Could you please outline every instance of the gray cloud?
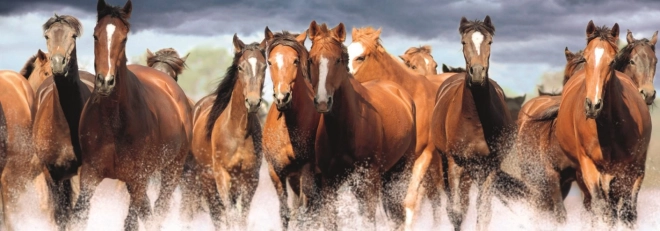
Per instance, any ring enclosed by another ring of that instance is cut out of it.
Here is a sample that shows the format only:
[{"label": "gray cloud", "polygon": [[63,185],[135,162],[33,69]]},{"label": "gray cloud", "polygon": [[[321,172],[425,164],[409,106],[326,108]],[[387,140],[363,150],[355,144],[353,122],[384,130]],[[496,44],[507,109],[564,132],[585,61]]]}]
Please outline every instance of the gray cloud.
[{"label": "gray cloud", "polygon": [[[624,36],[626,29],[647,35],[660,28],[660,18],[651,16],[660,13],[660,2],[650,0],[640,1],[590,0],[586,1],[570,0],[529,1],[513,0],[424,1],[368,0],[364,1],[344,0],[331,1],[323,0],[304,1],[300,0],[283,1],[269,0],[225,1],[203,0],[140,0],[133,2],[133,12],[131,21],[134,31],[151,29],[166,33],[179,34],[211,35],[233,33],[249,33],[260,32],[267,26],[274,30],[284,29],[298,32],[306,29],[312,19],[334,25],[343,21],[349,28],[366,26],[383,27],[383,36],[393,35],[406,36],[412,39],[458,41],[458,22],[462,16],[472,19],[483,19],[486,14],[490,15],[496,27],[494,50],[503,61],[529,63],[539,62],[554,65],[562,65],[564,61],[562,53],[565,46],[577,51],[585,45],[584,35],[587,22],[592,19],[598,25],[612,26],[617,21]],[[32,11],[53,11],[65,7],[77,8],[91,15],[95,14],[96,1],[66,0],[55,2],[51,0],[24,0],[20,1],[3,1],[0,5],[0,15],[9,15]],[[108,4],[123,5],[124,0],[107,0]]]}]

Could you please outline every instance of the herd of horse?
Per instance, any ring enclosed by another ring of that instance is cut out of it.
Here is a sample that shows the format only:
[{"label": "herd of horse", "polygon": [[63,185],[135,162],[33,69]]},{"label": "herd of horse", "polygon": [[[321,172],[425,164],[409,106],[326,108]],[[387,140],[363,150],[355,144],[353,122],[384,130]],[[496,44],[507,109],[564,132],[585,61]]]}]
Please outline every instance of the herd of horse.
[{"label": "herd of horse", "polygon": [[[543,92],[523,105],[526,96],[507,98],[499,85],[489,77],[489,60],[495,29],[490,17],[471,21],[463,17],[458,25],[466,68],[443,67],[439,75],[429,46],[412,47],[399,57],[389,54],[381,44],[380,29],[353,27],[351,44],[344,46],[348,31],[342,22],[334,28],[312,21],[304,33],[272,32],[266,27],[263,40],[247,44],[233,35],[234,59],[216,90],[194,104],[176,83],[188,56],[180,56],[173,48],[148,53],[147,66],[128,65],[125,50],[130,28],[131,0],[121,8],[97,1],[97,23],[93,31],[95,74],[77,69],[76,40],[81,36],[82,26],[74,16],[53,16],[42,26],[48,52],[37,51],[20,72],[0,71],[0,162],[4,228],[14,230],[20,196],[37,176],[43,175],[48,181],[48,206],[59,229],[85,229],[92,196],[104,177],[124,181],[131,197],[124,229],[137,230],[139,218],[148,229],[159,229],[177,186],[182,188],[185,213],[195,213],[206,202],[216,229],[235,219],[244,225],[258,182],[262,157],[265,161],[279,199],[282,227],[286,229],[292,220],[319,218],[326,229],[337,230],[335,203],[339,187],[347,182],[358,200],[361,212],[375,228],[376,210],[380,204],[398,228],[410,230],[419,210],[420,197],[428,197],[437,220],[441,206],[440,193],[448,195],[446,210],[455,230],[460,230],[469,205],[469,190],[473,181],[477,186],[477,230],[487,230],[491,217],[491,201],[495,195],[503,201],[524,200],[559,223],[567,220],[563,201],[574,181],[583,193],[584,205],[595,221],[635,227],[637,196],[643,180],[651,129],[649,106],[653,103],[657,32],[649,39],[635,39],[629,30],[626,37],[628,45],[618,51],[619,25],[598,27],[590,20],[586,30],[587,46],[576,54],[565,48],[566,62],[563,92]],[[263,121],[256,115],[263,103],[262,94],[267,68],[273,83],[274,101]],[[153,210],[146,192],[149,177],[160,175],[160,192]],[[503,170],[501,164],[508,153],[515,153],[521,174],[517,178]],[[346,181],[355,174],[359,181]],[[309,38],[312,49],[304,47]]]}]

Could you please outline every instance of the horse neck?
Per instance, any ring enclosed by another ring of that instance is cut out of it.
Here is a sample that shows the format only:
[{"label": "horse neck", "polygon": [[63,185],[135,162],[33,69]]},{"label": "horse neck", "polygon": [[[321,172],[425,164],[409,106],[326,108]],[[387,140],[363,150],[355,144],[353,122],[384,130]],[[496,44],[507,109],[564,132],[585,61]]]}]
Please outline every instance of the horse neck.
[{"label": "horse neck", "polygon": [[59,105],[62,110],[71,130],[71,135],[76,134],[77,139],[77,129],[81,113],[86,100],[82,94],[81,87],[85,87],[83,83],[80,81],[77,60],[75,47],[72,52],[69,67],[69,71],[63,76],[53,76],[53,78],[56,88],[57,97],[53,97],[53,100],[58,101],[52,105]]},{"label": "horse neck", "polygon": [[364,82],[376,79],[384,79],[392,81],[401,85],[405,88],[408,83],[415,82],[424,77],[411,71],[409,72],[405,66],[401,63],[397,61],[393,58],[387,53],[383,51],[382,53],[374,55],[379,60],[372,60],[367,63],[364,68],[368,68],[368,72],[357,73],[355,77],[359,82]]},{"label": "horse neck", "polygon": [[309,118],[318,114],[313,104],[313,97],[310,95],[314,93],[310,83],[306,81],[304,76],[302,74],[302,70],[299,69],[297,73],[296,79],[294,81],[294,86],[292,90],[292,105],[290,109],[283,112],[285,116],[286,120],[287,126],[293,128],[298,127],[299,123],[297,122],[303,122],[298,118]]},{"label": "horse neck", "polygon": [[600,115],[596,119],[599,124],[613,124],[617,119],[618,115],[623,113],[630,114],[626,111],[619,110],[624,106],[623,97],[623,87],[621,82],[617,76],[614,68],[612,68],[609,74],[611,75],[608,81],[603,86],[604,91],[603,102],[603,108]]},{"label": "horse neck", "polygon": [[482,87],[468,87],[468,80],[466,75],[465,81],[463,85],[464,89],[464,94],[468,93],[471,94],[472,102],[466,99],[470,99],[463,96],[463,104],[473,104],[476,110],[483,129],[484,134],[486,138],[492,137],[496,135],[502,124],[497,123],[493,118],[499,118],[504,116],[500,113],[496,112],[492,106],[498,102],[493,102],[496,98],[491,97],[492,93],[491,91],[493,87],[490,82],[489,77],[486,77],[486,85]]}]

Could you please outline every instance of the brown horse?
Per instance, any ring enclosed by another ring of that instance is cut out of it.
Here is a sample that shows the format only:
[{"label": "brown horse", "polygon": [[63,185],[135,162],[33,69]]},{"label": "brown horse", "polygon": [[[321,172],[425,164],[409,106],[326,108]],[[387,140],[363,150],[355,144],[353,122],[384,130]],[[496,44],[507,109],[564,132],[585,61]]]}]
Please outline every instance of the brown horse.
[{"label": "brown horse", "polygon": [[583,50],[579,50],[578,52],[572,53],[566,46],[565,51],[565,55],[567,63],[566,67],[565,65],[563,84],[565,85],[566,83],[570,78],[572,76],[578,71],[584,69],[585,59],[583,56]]},{"label": "brown horse", "polygon": [[443,73],[461,73],[466,72],[465,68],[463,67],[454,67],[447,65],[443,63],[442,68]]},{"label": "brown horse", "polygon": [[178,53],[175,49],[171,48],[164,48],[153,53],[147,48],[147,66],[151,67],[155,69],[163,72],[174,78],[175,81],[178,81],[178,76],[182,73],[186,66],[185,63],[186,60],[189,55],[189,53],[182,57]]},{"label": "brown horse", "polygon": [[411,47],[403,53],[405,54],[398,56],[403,60],[405,65],[421,75],[437,75],[437,64],[433,58],[431,54],[432,50],[430,45],[423,45],[425,46]]},{"label": "brown horse", "polygon": [[633,81],[638,88],[647,105],[651,105],[655,99],[656,93],[653,83],[656,68],[657,60],[655,52],[655,45],[657,41],[657,31],[655,32],[650,40],[645,38],[637,40],[633,37],[632,33],[628,29],[626,38],[628,43],[624,48],[617,53],[614,62],[614,68],[632,78]]},{"label": "brown horse", "polygon": [[514,121],[517,120],[519,113],[524,102],[526,97],[526,94],[522,95],[523,96],[509,97],[505,96],[505,102],[511,116],[511,117]]},{"label": "brown horse", "polygon": [[[184,161],[190,149],[191,131],[191,110],[185,94],[172,78],[157,70],[139,65],[126,65],[125,47],[130,27],[128,22],[133,7],[130,0],[122,7],[108,6],[103,0],[99,0],[97,7],[97,24],[94,30],[94,46],[96,78],[94,90],[83,110],[80,121],[80,140],[82,152],[82,164],[80,172],[80,194],[74,208],[75,225],[83,226],[88,217],[90,200],[97,186],[105,178],[112,178],[125,182],[130,196],[129,212],[124,224],[125,229],[138,229],[138,216],[143,220],[147,228],[158,228],[164,213],[169,209],[172,193],[179,181]],[[152,216],[150,203],[146,193],[147,180],[156,172],[160,172],[162,179],[159,197],[156,201],[154,215]]]},{"label": "brown horse", "polygon": [[[219,195],[227,215],[238,213],[239,226],[244,227],[251,201],[257,187],[262,156],[261,146],[262,132],[260,123],[257,114],[262,102],[261,94],[265,77],[266,65],[265,51],[267,43],[265,39],[260,43],[244,44],[235,34],[233,40],[235,54],[232,66],[228,68],[227,74],[218,87],[214,94],[217,96],[209,112],[205,127],[201,132],[210,143],[210,154],[204,158],[211,160],[213,174]],[[234,212],[228,209],[236,209],[239,204],[242,210]],[[207,165],[204,161],[200,164]],[[195,128],[195,133],[199,132]]]},{"label": "brown horse", "polygon": [[537,87],[537,92],[538,96],[557,96],[561,95],[561,91],[547,91],[545,90],[545,86],[541,85],[540,85],[538,86]]},{"label": "brown horse", "polygon": [[39,49],[36,54],[29,59],[19,73],[27,79],[31,86],[33,90],[33,92],[37,92],[39,88],[44,80],[51,76],[52,70],[50,62],[50,59],[47,54],[43,52]]},{"label": "brown horse", "polygon": [[332,218],[335,212],[332,205],[337,195],[336,191],[349,174],[357,171],[360,175],[360,183],[354,186],[354,192],[361,204],[361,208],[370,222],[375,222],[376,209],[381,191],[384,195],[383,201],[387,210],[389,203],[401,204],[387,192],[393,177],[389,172],[401,166],[409,166],[415,159],[415,106],[412,97],[396,83],[385,80],[375,80],[361,83],[354,79],[348,71],[348,52],[343,43],[347,34],[343,22],[329,31],[325,23],[320,26],[313,20],[308,30],[309,37],[312,42],[309,60],[313,86],[315,94],[314,103],[318,112],[324,113],[319,125],[316,146],[317,164],[322,176],[322,194],[329,202],[329,225],[333,231],[337,228]]},{"label": "brown horse", "polygon": [[[315,179],[315,162],[314,145],[320,116],[313,104],[314,94],[310,81],[308,65],[309,54],[304,44],[308,33],[295,34],[284,31],[273,34],[267,27],[265,33],[268,40],[268,62],[274,89],[273,89],[275,101],[271,106],[265,122],[264,129],[263,150],[265,158],[268,163],[269,171],[280,201],[280,214],[283,227],[287,229],[289,220],[293,217],[303,216],[307,212],[316,212],[316,207],[313,203],[318,201],[317,195],[318,183]],[[295,195],[288,195],[286,186],[288,181]],[[288,198],[293,198],[294,204],[292,209],[288,207]]]},{"label": "brown horse", "polygon": [[[357,81],[365,82],[376,79],[389,80],[399,84],[414,98],[416,111],[416,144],[415,154],[419,156],[413,166],[410,181],[403,204],[405,208],[406,229],[412,229],[412,223],[416,217],[415,211],[418,205],[419,189],[423,179],[426,185],[427,195],[432,202],[436,220],[439,216],[441,200],[439,194],[444,185],[443,178],[441,156],[437,153],[430,137],[431,114],[433,110],[434,96],[437,91],[437,82],[430,81],[426,77],[416,73],[397,60],[394,56],[388,54],[380,42],[380,31],[369,27],[361,29],[352,28],[352,43],[348,46],[349,60],[349,70]],[[393,217],[396,220],[403,217],[403,208],[396,208],[402,211]],[[393,194],[399,194],[391,190]],[[432,172],[427,173],[428,169]]]},{"label": "brown horse", "polygon": [[527,190],[524,184],[501,170],[500,165],[504,155],[507,151],[503,143],[508,141],[510,131],[515,126],[506,105],[503,92],[497,83],[489,78],[488,71],[489,66],[490,48],[495,30],[490,18],[488,15],[484,21],[468,21],[464,16],[460,22],[459,31],[466,63],[467,72],[458,74],[451,77],[443,83],[438,92],[432,118],[431,131],[435,146],[442,154],[448,158],[449,202],[447,209],[455,229],[459,230],[469,202],[469,196],[468,192],[471,180],[476,180],[479,190],[477,202],[477,230],[487,229],[491,215],[491,206],[492,192],[498,192],[497,196],[514,197],[521,197]]},{"label": "brown horse", "polygon": [[17,200],[29,182],[41,172],[41,166],[38,160],[34,154],[32,143],[32,126],[35,109],[34,94],[28,81],[20,74],[13,71],[8,71],[4,70],[0,72],[0,102],[4,112],[2,116],[5,122],[5,128],[3,132],[6,138],[5,155],[0,157],[0,170],[2,170],[2,176],[1,180],[4,222],[5,229],[10,230],[14,228],[11,221],[21,221],[21,217],[17,217],[16,211],[21,207]]}]

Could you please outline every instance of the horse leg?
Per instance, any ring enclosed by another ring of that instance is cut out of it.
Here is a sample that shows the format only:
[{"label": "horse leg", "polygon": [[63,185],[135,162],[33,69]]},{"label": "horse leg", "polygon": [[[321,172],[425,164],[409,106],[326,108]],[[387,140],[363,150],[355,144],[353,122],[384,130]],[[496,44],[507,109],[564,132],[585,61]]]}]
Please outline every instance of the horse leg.
[{"label": "horse leg", "polygon": [[329,180],[323,179],[321,191],[321,197],[324,201],[323,205],[323,209],[324,213],[322,217],[323,220],[324,230],[333,231],[338,230],[337,219],[337,212],[335,203],[337,198],[337,191],[339,183],[337,180],[333,179]]},{"label": "horse leg", "polygon": [[138,217],[142,220],[145,225],[146,230],[152,230],[153,226],[151,224],[152,214],[150,205],[148,197],[146,193],[147,188],[147,184],[146,180],[138,180],[137,182],[125,183],[130,196],[129,211],[127,216],[125,220],[124,227],[125,230],[138,230],[139,226]]},{"label": "horse leg", "polygon": [[[608,208],[607,202],[604,197],[604,193],[601,185],[605,185],[609,188],[610,181],[605,179],[606,177],[599,172],[594,162],[584,154],[579,156],[580,170],[580,174],[581,182],[586,191],[584,191],[585,198],[584,199],[585,207],[588,206],[590,207],[586,210],[590,210],[594,215],[604,218],[603,221],[608,224],[612,222],[609,216],[610,212]],[[589,197],[586,197],[588,193]]]},{"label": "horse leg", "polygon": [[443,171],[442,166],[443,168],[441,157],[435,152],[433,160],[425,177],[424,186],[426,190],[426,194],[431,204],[433,211],[433,223],[436,225],[441,217],[441,192],[444,186]]},{"label": "horse leg", "polygon": [[307,163],[302,167],[299,178],[301,183],[300,188],[300,199],[302,202],[303,215],[308,216],[311,221],[315,215],[316,217],[318,210],[318,205],[319,201],[318,192],[319,185],[317,183],[314,172],[314,167],[311,163]]},{"label": "horse leg", "polygon": [[232,208],[234,207],[232,203],[231,186],[232,188],[231,181],[231,177],[228,171],[223,167],[218,164],[214,162],[213,174],[215,179],[215,182],[220,199],[221,203],[225,210],[224,215],[225,221],[228,226],[230,223],[230,218],[229,216],[232,212]]},{"label": "horse leg", "polygon": [[268,163],[269,174],[274,185],[280,202],[280,214],[282,225],[283,230],[287,230],[290,217],[290,212],[288,206],[287,197],[286,182],[286,178],[282,171],[276,172],[272,164]]},{"label": "horse leg", "polygon": [[412,225],[417,216],[414,212],[417,208],[418,195],[419,195],[418,191],[423,179],[425,176],[428,168],[433,158],[433,151],[428,150],[424,150],[422,154],[416,159],[413,165],[411,179],[409,183],[408,187],[404,201],[405,213],[405,230],[412,230]]},{"label": "horse leg", "polygon": [[447,211],[449,216],[449,218],[453,225],[455,230],[460,230],[462,222],[465,217],[469,203],[469,192],[471,180],[468,174],[465,170],[465,168],[457,164],[454,159],[450,154],[447,158],[448,162],[448,185],[449,191]]},{"label": "horse leg", "polygon": [[[201,186],[208,205],[212,221],[216,230],[221,230],[222,222],[222,212],[224,209],[223,204],[221,203],[215,181],[211,175],[212,174],[201,174]],[[210,169],[205,171],[211,171]]]},{"label": "horse leg", "polygon": [[372,167],[370,168],[365,168],[357,171],[365,171],[360,175],[364,176],[358,179],[365,179],[358,184],[354,186],[355,190],[355,194],[358,200],[358,201],[362,202],[359,207],[360,207],[360,213],[366,215],[367,220],[368,224],[372,226],[372,230],[376,230],[376,222],[375,218],[379,197],[381,182],[381,178],[377,168]]},{"label": "horse leg", "polygon": [[80,172],[80,192],[74,208],[72,214],[73,218],[69,219],[69,224],[73,224],[73,228],[69,228],[66,230],[85,230],[87,220],[88,220],[90,205],[90,201],[93,195],[96,188],[101,182],[103,179],[103,177],[97,169],[93,167],[88,163],[83,162]]},{"label": "horse leg", "polygon": [[576,170],[572,168],[568,168],[561,171],[560,178],[562,195],[562,199],[565,199],[570,191],[573,181],[575,181],[576,175]]},{"label": "horse leg", "polygon": [[183,154],[179,159],[173,161],[170,165],[165,167],[161,172],[161,187],[159,195],[156,201],[155,200],[153,222],[154,228],[160,230],[160,226],[162,225],[162,221],[165,217],[170,208],[170,204],[173,192],[180,181],[182,175],[183,167],[184,162],[187,154]]},{"label": "horse leg", "polygon": [[[3,222],[6,230],[14,230],[13,224],[16,223],[20,224],[21,217],[15,217],[16,214],[21,207],[19,203],[19,198],[26,192],[26,188],[30,184],[43,172],[47,181],[51,181],[47,170],[40,168],[38,163],[40,163],[36,155],[34,155],[31,161],[26,160],[22,158],[12,159],[8,159],[1,176],[2,194]],[[42,208],[46,206],[50,206],[47,202],[44,205],[42,200]],[[49,195],[42,195],[46,201],[48,196]],[[52,214],[53,217],[56,214]]]},{"label": "horse leg", "polygon": [[482,175],[477,177],[478,184],[479,188],[479,192],[477,200],[477,226],[476,230],[488,230],[492,214],[492,194],[494,183],[496,176],[496,171],[494,170],[489,171],[485,170],[480,170],[485,172],[476,174]]},{"label": "horse leg", "polygon": [[623,204],[620,210],[619,214],[619,219],[631,230],[635,228],[637,217],[637,200],[638,194],[644,177],[643,175],[636,178],[633,184],[631,192],[629,195],[625,195],[622,199],[623,200]]},{"label": "horse leg", "polygon": [[528,161],[523,161],[520,163],[521,167],[521,177],[523,181],[532,186],[535,190],[532,191],[532,206],[543,212],[547,212],[552,213],[558,223],[564,223],[566,218],[566,211],[563,203],[561,179],[559,173],[553,168],[552,164],[545,161],[535,158]]},{"label": "horse leg", "polygon": [[249,213],[252,200],[256,192],[256,189],[258,185],[260,164],[261,160],[259,160],[257,164],[253,165],[253,169],[246,171],[241,174],[243,180],[241,184],[237,184],[237,188],[240,188],[240,203],[241,207],[240,216],[240,228],[247,229],[247,221]]},{"label": "horse leg", "polygon": [[183,219],[188,220],[192,220],[196,212],[201,211],[201,197],[197,195],[200,193],[198,189],[201,187],[198,177],[200,177],[199,169],[200,167],[191,152],[186,157],[183,170],[182,177],[181,188],[182,202],[181,209],[180,213]]}]

